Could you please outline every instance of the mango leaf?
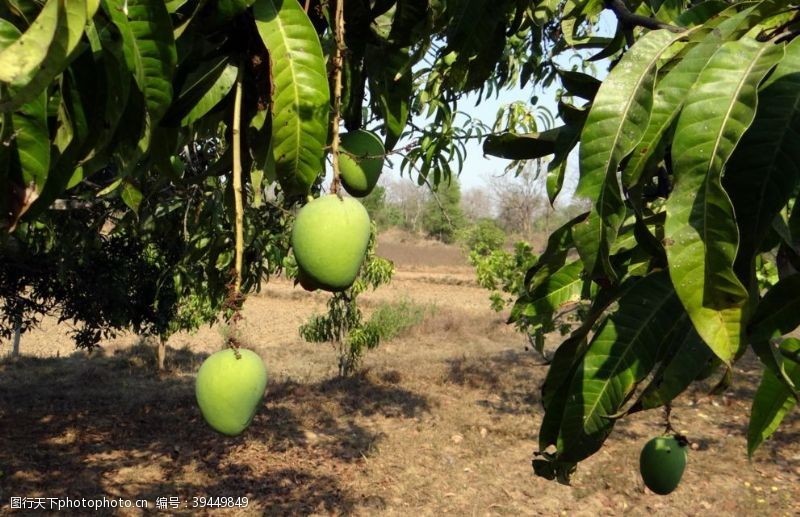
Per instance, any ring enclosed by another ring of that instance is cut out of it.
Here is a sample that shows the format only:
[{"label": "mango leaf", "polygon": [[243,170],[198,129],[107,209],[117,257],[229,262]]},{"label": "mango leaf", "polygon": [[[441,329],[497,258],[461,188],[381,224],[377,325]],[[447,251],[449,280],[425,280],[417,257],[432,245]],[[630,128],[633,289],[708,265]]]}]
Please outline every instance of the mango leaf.
[{"label": "mango leaf", "polygon": [[216,8],[213,15],[214,20],[218,23],[225,23],[247,10],[251,6],[253,5],[255,0],[216,0]]},{"label": "mango leaf", "polygon": [[546,131],[526,134],[505,133],[487,136],[483,144],[483,150],[484,154],[512,160],[527,160],[540,158],[554,153],[556,149],[556,142],[560,133],[566,126],[561,126]]},{"label": "mango leaf", "polygon": [[531,291],[520,297],[512,309],[510,317],[517,319],[523,316],[534,321],[538,321],[548,317],[564,305],[570,302],[579,301],[585,280],[581,277],[583,266],[579,259],[565,265],[551,274]]},{"label": "mango leaf", "polygon": [[[172,100],[172,78],[176,64],[177,56],[170,17],[165,5],[160,2],[151,2],[147,0],[101,0],[104,11],[118,29],[124,43],[123,49],[127,65],[145,99],[145,103],[150,125],[155,125],[161,118],[169,107]],[[127,15],[123,10],[123,4],[127,4]]]},{"label": "mango leaf", "polygon": [[384,146],[387,151],[392,150],[400,138],[406,125],[409,113],[409,100],[412,96],[413,81],[407,48],[377,47],[368,47],[365,63],[369,74],[371,98],[377,99],[381,114],[384,120],[385,136]]},{"label": "mango leaf", "polygon": [[[792,393],[780,379],[770,369],[765,369],[759,386],[753,400],[747,436],[747,444],[748,454],[750,458],[761,443],[773,434],[785,416],[795,405],[797,401]],[[782,366],[794,383],[800,386],[800,364],[787,358]],[[791,353],[800,349],[800,341],[794,338],[788,338],[780,346]]]},{"label": "mango leaf", "polygon": [[648,276],[638,283],[619,300],[617,309],[593,337],[590,345],[576,371],[569,387],[558,442],[559,459],[563,461],[580,461],[598,450],[612,429],[615,421],[608,417],[617,413],[639,383],[651,372],[662,348],[668,345],[674,328],[680,324],[681,305],[666,273],[662,271]]},{"label": "mango leaf", "polygon": [[562,160],[553,167],[548,166],[546,181],[546,189],[548,200],[552,206],[554,203],[556,198],[562,189],[567,167],[567,160]]},{"label": "mango leaf", "polygon": [[364,112],[363,106],[365,97],[367,77],[365,73],[364,57],[363,52],[359,53],[353,50],[344,54],[343,58],[342,81],[342,119],[347,130],[352,131],[362,128]]},{"label": "mango leaf", "polygon": [[429,22],[430,14],[429,0],[397,0],[388,36],[388,40],[395,45],[402,47],[408,46],[415,42],[419,32]]},{"label": "mango leaf", "polygon": [[687,10],[683,10],[674,20],[677,25],[685,27],[692,27],[706,22],[713,17],[731,6],[730,4],[722,0],[708,0],[694,5]]},{"label": "mango leaf", "polygon": [[132,183],[126,180],[123,184],[121,192],[121,198],[126,205],[137,215],[143,197],[141,191]]},{"label": "mango leaf", "polygon": [[85,171],[89,174],[107,165],[110,159],[108,146],[113,142],[117,128],[128,103],[132,85],[132,81],[125,64],[122,39],[116,33],[116,29],[113,25],[101,26],[99,32],[93,21],[88,21],[87,34],[97,33],[95,38],[90,38],[93,56],[95,60],[95,67],[103,70],[103,87],[97,92],[103,103],[102,119],[96,127],[103,127],[92,148],[88,150],[82,158]]},{"label": "mango leaf", "polygon": [[747,131],[731,157],[727,166],[723,184],[732,201],[740,234],[740,245],[737,255],[739,278],[747,271],[772,223],[781,207],[785,206],[800,179],[800,125],[800,39],[795,38],[786,48],[786,54],[759,92],[759,103],[754,122]]},{"label": "mango leaf", "polygon": [[769,289],[758,305],[748,324],[748,335],[752,341],[767,341],[773,338],[788,334],[800,325],[800,274],[795,274],[780,280],[776,285]]},{"label": "mango leaf", "polygon": [[623,172],[623,185],[629,189],[638,182],[644,170],[655,166],[655,162],[661,159],[667,144],[665,137],[685,102],[686,96],[697,80],[700,73],[724,41],[731,39],[746,31],[752,22],[752,7],[728,19],[720,15],[703,27],[696,36],[705,35],[701,41],[690,50],[656,85],[654,100],[649,122],[640,142],[635,149]]},{"label": "mango leaf", "polygon": [[579,141],[581,132],[588,114],[589,109],[580,109],[560,101],[558,105],[558,114],[566,124],[561,129],[555,139],[553,157],[547,165],[546,190],[550,204],[553,205],[562,188],[568,164],[568,157]]},{"label": "mango leaf", "polygon": [[238,74],[238,70],[236,66],[228,64],[222,71],[216,80],[199,100],[195,103],[193,107],[181,120],[181,125],[186,126],[190,125],[204,116],[229,94],[235,83]]},{"label": "mango leaf", "polygon": [[48,0],[34,21],[18,39],[0,52],[0,81],[16,86],[24,86],[30,79],[33,74],[46,58],[60,21],[65,2],[64,0]]},{"label": "mango leaf", "polygon": [[230,57],[224,54],[211,56],[206,59],[200,59],[189,57],[178,65],[173,83],[174,93],[173,101],[162,120],[162,124],[169,125],[176,125],[186,117],[203,97],[207,94],[222,76],[230,64]]},{"label": "mango leaf", "polygon": [[0,104],[0,110],[11,111],[32,100],[48,87],[58,75],[62,73],[69,63],[73,52],[78,46],[83,35],[87,19],[87,6],[85,0],[66,1],[64,9],[59,12],[59,21],[46,57],[33,73],[32,77],[23,86],[12,89],[10,99]]},{"label": "mango leaf", "polygon": [[322,169],[322,162],[328,129],[330,95],[322,49],[316,31],[299,3],[293,0],[257,0],[253,7],[257,29],[270,55],[274,94],[272,106],[272,144],[276,173],[282,187],[287,194],[306,194]]},{"label": "mango leaf", "polygon": [[675,185],[666,205],[665,239],[670,275],[677,291],[698,332],[715,354],[727,364],[740,350],[741,307],[748,294],[732,270],[738,241],[738,233],[731,203],[720,182],[723,167],[755,114],[758,84],[783,55],[782,47],[749,39],[742,40],[725,43],[713,56],[690,91],[684,107],[678,119],[672,149]]},{"label": "mango leaf", "polygon": [[582,213],[565,223],[560,227],[552,232],[548,239],[546,247],[535,263],[526,273],[524,284],[527,290],[533,289],[550,273],[543,270],[547,268],[550,272],[558,269],[563,266],[570,251],[574,246],[572,239],[571,232],[573,227],[586,218],[587,213]]},{"label": "mango leaf", "polygon": [[686,389],[708,366],[715,357],[713,353],[696,332],[686,312],[682,310],[680,318],[682,322],[667,345],[666,355],[649,385],[643,390],[637,401],[630,409],[630,413],[662,406],[671,401]]},{"label": "mango leaf", "polygon": [[596,78],[590,75],[575,71],[570,71],[557,69],[557,73],[563,86],[569,95],[580,97],[589,101],[593,100],[602,82]]},{"label": "mango leaf", "polygon": [[37,98],[23,106],[11,115],[11,119],[14,136],[13,143],[17,153],[23,181],[26,186],[33,183],[39,192],[43,187],[48,175],[50,159],[50,135],[47,122],[47,92],[42,92]]},{"label": "mango leaf", "polygon": [[633,288],[642,279],[630,278],[615,286],[601,290],[594,299],[585,319],[556,350],[541,389],[542,401],[545,412],[539,432],[539,444],[541,451],[557,443],[564,411],[570,393],[568,388],[583,357],[589,346],[588,335],[594,328],[598,334],[606,323],[605,317],[607,309]]},{"label": "mango leaf", "polygon": [[574,229],[573,234],[578,251],[591,278],[604,277],[616,281],[616,274],[608,259],[609,250],[614,240],[625,213],[625,209],[617,176],[617,170],[621,160],[633,150],[647,124],[653,99],[653,89],[659,56],[682,36],[663,30],[651,32],[642,37],[620,61],[599,88],[581,135],[580,160],[580,177],[576,195],[594,200],[594,207],[588,219]]}]

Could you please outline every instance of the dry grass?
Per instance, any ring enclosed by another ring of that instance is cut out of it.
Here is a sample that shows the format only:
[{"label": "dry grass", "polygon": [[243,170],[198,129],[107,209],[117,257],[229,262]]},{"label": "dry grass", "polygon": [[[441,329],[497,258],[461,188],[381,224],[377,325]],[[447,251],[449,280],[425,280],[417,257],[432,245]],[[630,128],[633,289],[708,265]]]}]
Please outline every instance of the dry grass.
[{"label": "dry grass", "polygon": [[[243,340],[264,357],[271,375],[264,403],[251,427],[240,437],[226,439],[206,427],[194,402],[193,375],[204,358],[223,344],[220,329],[212,328],[170,339],[167,374],[156,373],[154,348],[128,336],[105,344],[104,353],[71,355],[62,330],[47,321],[43,331],[23,338],[23,352],[41,356],[0,361],[0,513],[5,513],[10,496],[147,498],[152,505],[157,496],[249,496],[249,508],[213,513],[255,515],[355,514],[360,515],[619,515],[797,515],[800,510],[800,419],[792,415],[750,463],[745,457],[744,438],[750,399],[760,374],[756,360],[748,358],[737,367],[735,385],[721,397],[707,398],[701,385],[675,403],[673,423],[695,443],[682,487],[666,498],[646,493],[637,475],[638,452],[643,444],[662,429],[658,411],[623,419],[602,451],[580,465],[571,488],[533,477],[530,464],[541,416],[539,389],[545,370],[538,357],[524,350],[524,340],[504,324],[504,316],[489,312],[486,292],[466,284],[428,281],[430,277],[459,278],[461,269],[410,271],[399,261],[400,273],[394,284],[367,296],[368,310],[388,301],[406,298],[436,309],[422,323],[367,356],[364,372],[350,379],[335,379],[335,354],[329,347],[304,343],[297,336],[297,325],[325,303],[325,296],[305,293],[280,279],[246,302],[242,330]],[[430,246],[417,246],[409,255],[422,256]]]}]

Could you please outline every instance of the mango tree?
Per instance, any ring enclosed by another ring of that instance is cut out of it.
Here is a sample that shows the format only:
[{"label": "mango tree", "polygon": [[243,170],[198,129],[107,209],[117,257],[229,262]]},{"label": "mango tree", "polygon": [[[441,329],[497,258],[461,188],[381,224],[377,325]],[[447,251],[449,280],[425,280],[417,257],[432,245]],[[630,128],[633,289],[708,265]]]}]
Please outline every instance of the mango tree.
[{"label": "mango tree", "polygon": [[[582,320],[555,352],[542,392],[545,413],[533,466],[537,474],[566,481],[577,463],[600,449],[619,417],[667,405],[710,367],[723,370],[728,380],[734,363],[750,348],[764,364],[764,378],[755,397],[748,439],[750,453],[774,430],[797,400],[799,341],[782,337],[797,327],[798,211],[797,207],[800,52],[797,3],[787,0],[745,2],[668,0],[352,0],[340,3],[315,0],[4,0],[0,5],[0,222],[2,233],[3,334],[36,312],[57,309],[91,328],[89,342],[106,330],[147,326],[168,331],[215,319],[221,310],[234,315],[245,294],[257,290],[264,274],[278,270],[287,251],[293,209],[321,190],[327,156],[335,168],[331,189],[338,192],[339,131],[368,130],[380,134],[387,157],[400,157],[401,170],[432,189],[460,170],[468,140],[485,137],[484,152],[517,161],[548,157],[547,192],[552,203],[563,187],[570,151],[579,148],[579,196],[592,200],[592,209],[552,232],[546,247],[524,277],[524,289],[512,312],[512,320],[526,318],[526,328],[559,328],[551,321],[564,304],[583,300]],[[459,109],[468,93],[479,102],[505,88],[557,86],[559,126],[540,131],[527,115],[515,117],[497,133]],[[603,80],[563,65],[572,54],[589,63],[611,63]],[[108,264],[91,291],[80,287],[91,272],[70,276],[82,265]],[[613,34],[598,34],[596,24],[605,10],[617,21]],[[773,286],[758,272],[774,263],[782,276]],[[102,304],[75,295],[98,290],[108,293]],[[122,274],[127,265],[121,254],[149,274]]]}]

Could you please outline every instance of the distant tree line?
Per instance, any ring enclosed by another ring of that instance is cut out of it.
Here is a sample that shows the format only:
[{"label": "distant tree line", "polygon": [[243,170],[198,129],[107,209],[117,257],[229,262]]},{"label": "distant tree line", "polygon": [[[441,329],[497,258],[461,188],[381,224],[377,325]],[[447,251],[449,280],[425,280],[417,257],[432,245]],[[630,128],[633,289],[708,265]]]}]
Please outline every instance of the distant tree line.
[{"label": "distant tree line", "polygon": [[477,242],[503,244],[507,242],[522,241],[535,242],[536,236],[547,233],[586,208],[580,200],[572,199],[570,203],[551,206],[544,190],[544,174],[540,174],[539,163],[533,162],[517,175],[507,174],[490,178],[484,187],[473,187],[463,191],[457,176],[443,183],[434,191],[420,188],[408,178],[393,179],[385,177],[369,196],[362,200],[380,230],[396,227],[448,243],[462,242],[471,250]]}]

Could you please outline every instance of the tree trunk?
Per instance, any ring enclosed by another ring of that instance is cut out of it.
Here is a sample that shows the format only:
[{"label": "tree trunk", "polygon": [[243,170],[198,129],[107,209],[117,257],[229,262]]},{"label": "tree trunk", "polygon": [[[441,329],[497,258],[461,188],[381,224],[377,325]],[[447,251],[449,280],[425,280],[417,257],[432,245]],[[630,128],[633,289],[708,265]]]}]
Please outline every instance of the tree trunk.
[{"label": "tree trunk", "polygon": [[12,357],[18,357],[19,355],[20,346],[21,329],[18,323],[15,328],[12,349]]},{"label": "tree trunk", "polygon": [[165,369],[166,344],[166,339],[160,336],[158,343],[157,355],[158,359],[158,371],[164,371]]}]

